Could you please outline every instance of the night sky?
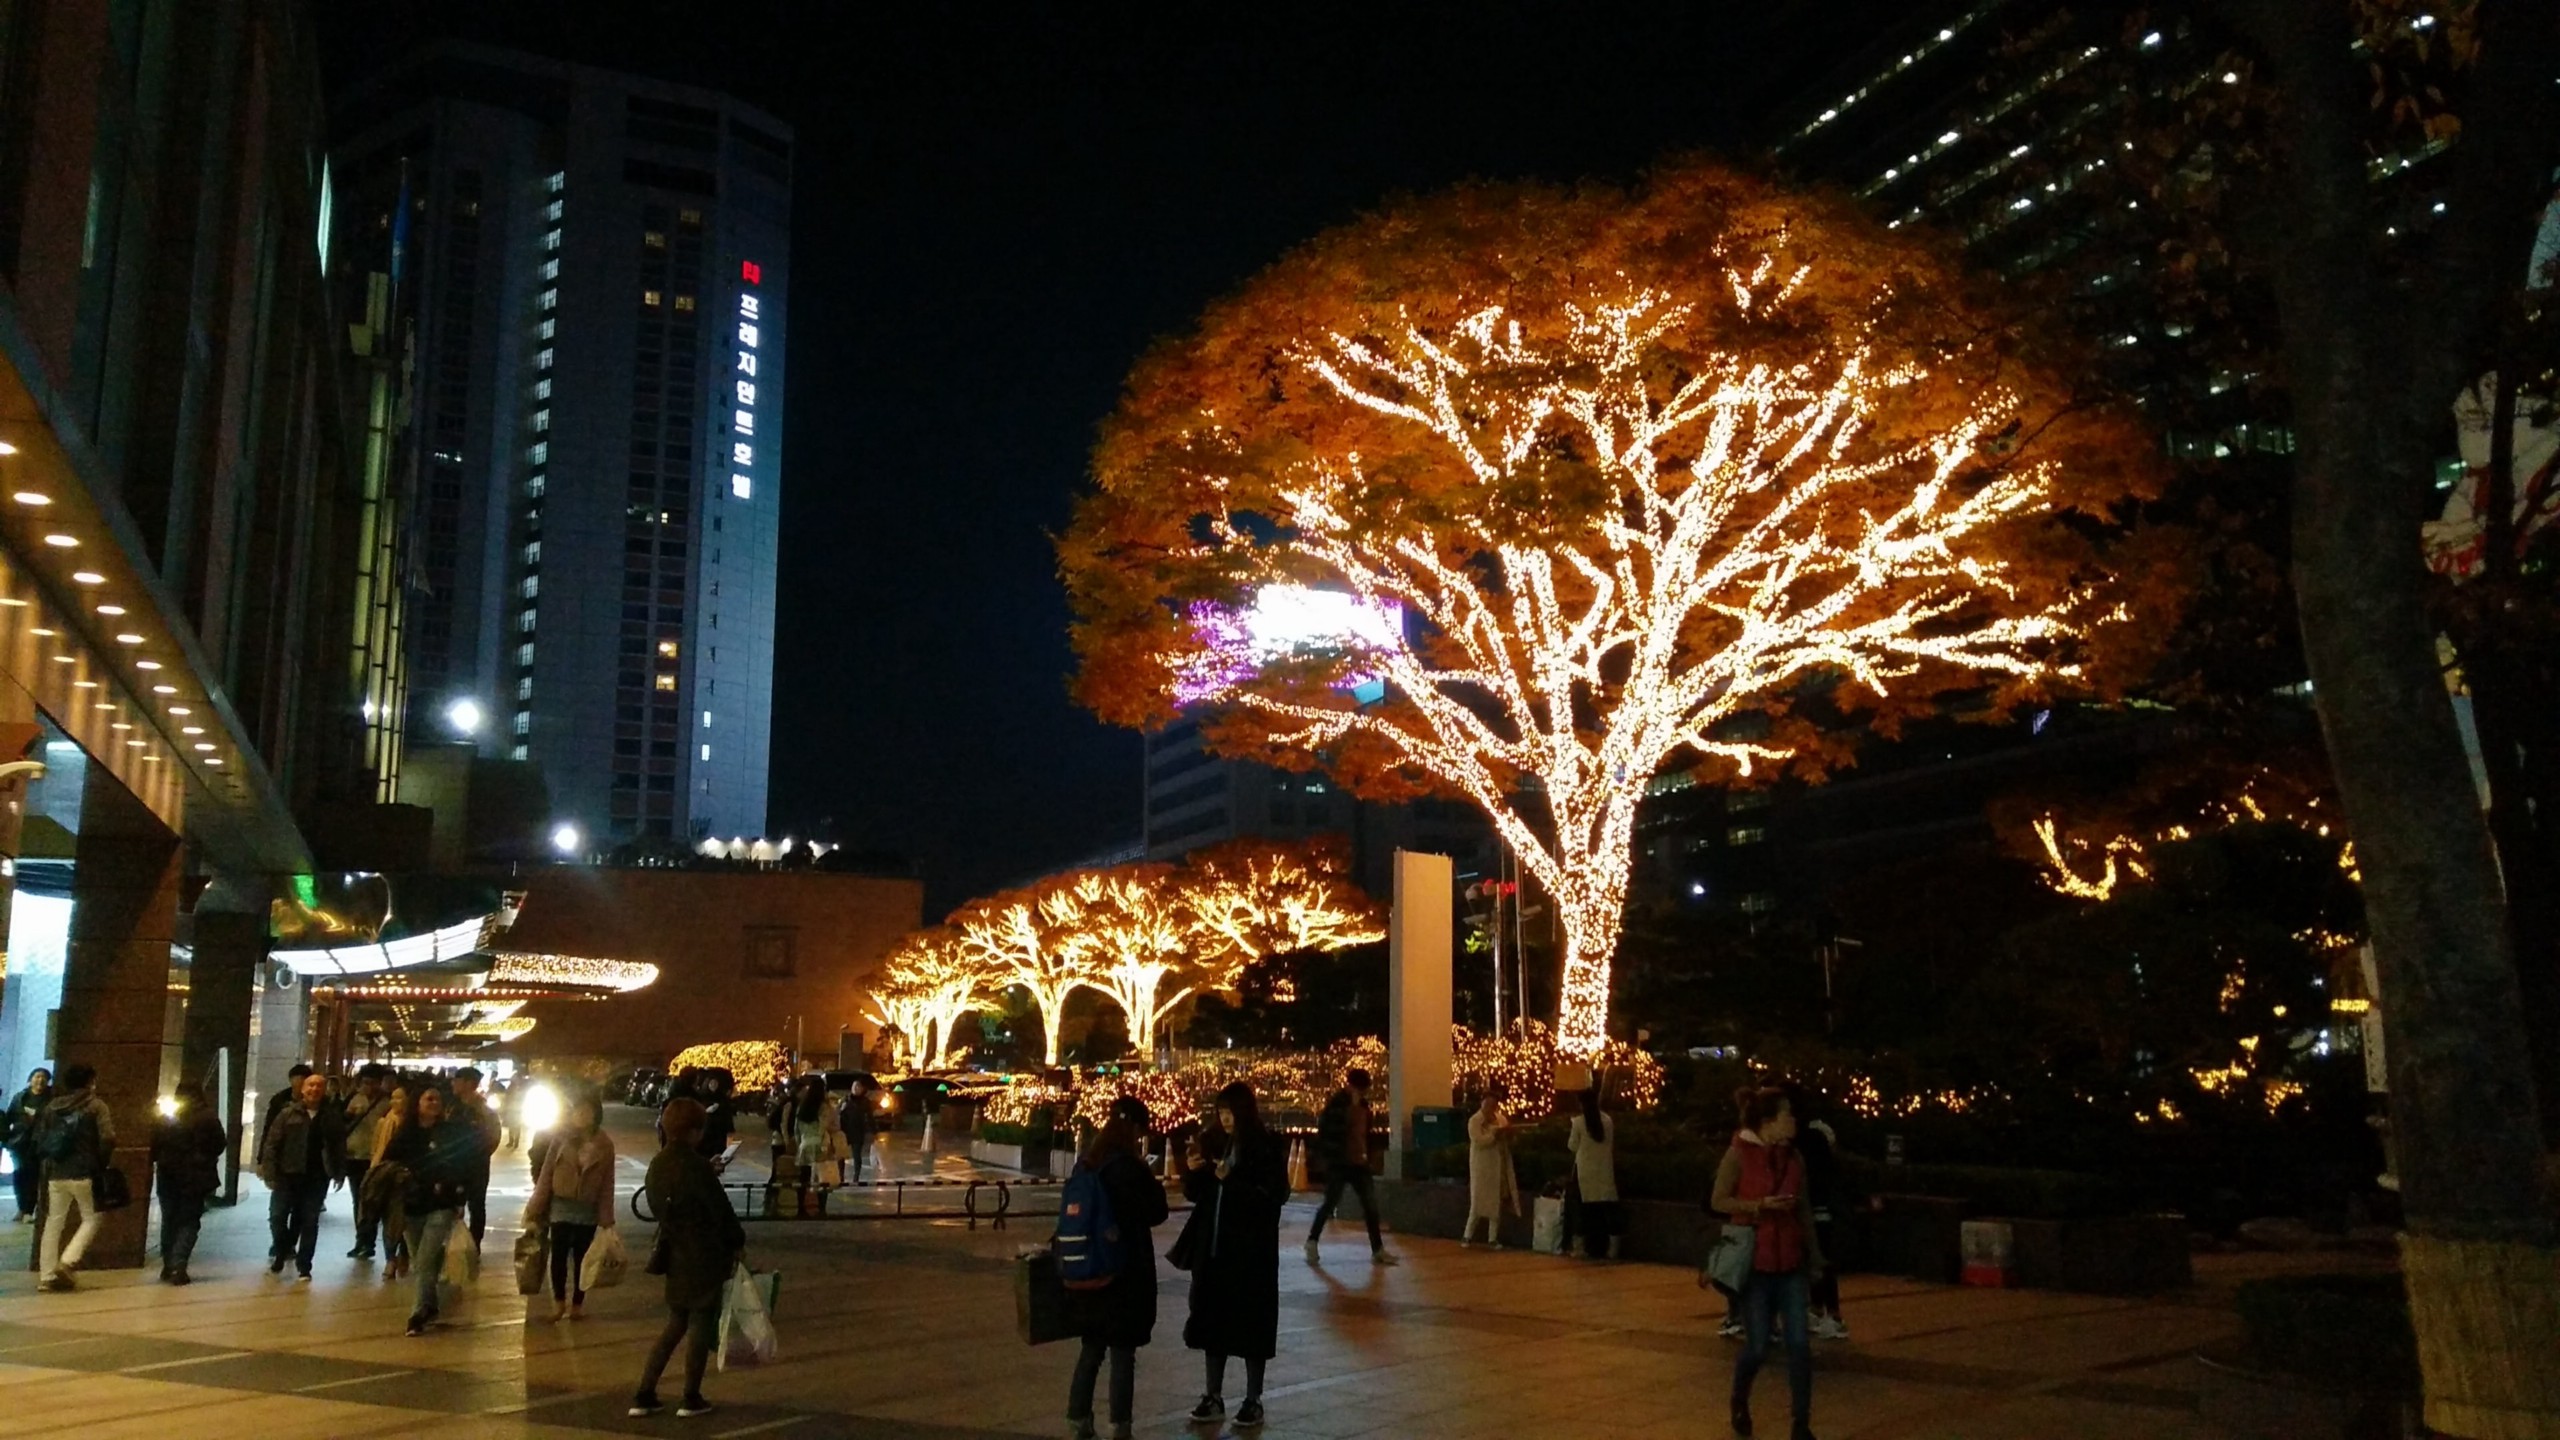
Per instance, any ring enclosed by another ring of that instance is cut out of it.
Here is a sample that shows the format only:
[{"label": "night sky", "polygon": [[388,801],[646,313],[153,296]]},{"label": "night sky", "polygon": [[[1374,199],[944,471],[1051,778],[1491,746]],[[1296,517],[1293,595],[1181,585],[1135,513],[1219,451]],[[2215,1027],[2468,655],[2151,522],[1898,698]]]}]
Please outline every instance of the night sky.
[{"label": "night sky", "polygon": [[462,0],[335,0],[321,5],[325,62],[341,81],[435,35],[462,36],[728,90],[797,126],[793,264],[771,833],[823,836],[912,859],[936,909],[1136,838],[1139,825],[1139,739],[1080,712],[1067,698],[1066,612],[1047,537],[1066,521],[1094,433],[1135,357],[1293,244],[1397,195],[1471,178],[1625,176],[1670,152],[1728,144],[1872,37],[1872,22],[1903,7],[1874,0],[1532,5],[920,5],[752,0],[486,4]]}]

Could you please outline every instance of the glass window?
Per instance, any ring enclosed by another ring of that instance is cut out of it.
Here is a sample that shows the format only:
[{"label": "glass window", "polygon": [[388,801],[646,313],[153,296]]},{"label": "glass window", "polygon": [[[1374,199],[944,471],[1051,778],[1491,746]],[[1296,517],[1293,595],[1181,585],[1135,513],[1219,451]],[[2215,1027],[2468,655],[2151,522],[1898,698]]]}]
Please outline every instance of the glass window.
[{"label": "glass window", "polygon": [[517,662],[519,666],[531,666],[534,661],[535,648],[532,642],[526,642],[519,645],[517,652]]},{"label": "glass window", "polygon": [[543,241],[543,248],[547,251],[556,251],[561,247],[562,239],[562,231],[556,228],[546,231]]},{"label": "glass window", "polygon": [[556,195],[563,192],[565,184],[565,172],[554,172],[546,178],[546,192]]},{"label": "glass window", "polygon": [[711,758],[711,748],[707,743],[700,746],[699,757],[701,761],[708,762]]},{"label": "glass window", "polygon": [[538,351],[536,358],[536,366],[538,370],[548,371],[553,368],[554,352],[551,348],[546,347]]},{"label": "glass window", "polygon": [[552,381],[547,375],[537,380],[534,391],[535,398],[539,400],[548,399],[552,393]]},{"label": "glass window", "polygon": [[521,710],[514,713],[512,727],[514,735],[521,736],[529,735],[532,718],[530,712]]},{"label": "glass window", "polygon": [[687,208],[679,212],[678,223],[685,228],[699,228],[702,223],[702,213],[699,209]]},{"label": "glass window", "polygon": [[662,231],[654,230],[644,231],[643,241],[646,248],[653,250],[663,250],[666,245],[666,237]]},{"label": "glass window", "polygon": [[521,761],[529,759],[529,747],[519,743],[511,748],[510,757],[515,760]]},{"label": "glass window", "polygon": [[529,701],[532,691],[532,681],[529,676],[519,678],[517,689],[517,698],[521,701]]},{"label": "glass window", "polygon": [[558,221],[562,218],[564,209],[563,202],[555,199],[546,206],[544,212],[544,218],[549,221]]},{"label": "glass window", "polygon": [[538,308],[547,311],[557,309],[558,299],[556,287],[546,288],[538,295]]},{"label": "glass window", "polygon": [[547,341],[556,337],[556,321],[552,318],[545,318],[540,321],[538,328],[539,338]]},{"label": "glass window", "polygon": [[648,288],[643,291],[643,305],[650,308],[658,308],[662,303],[662,292],[655,288]]},{"label": "glass window", "polygon": [[547,464],[548,454],[547,441],[537,441],[530,448],[528,452],[528,458],[531,463],[538,466]]},{"label": "glass window", "polygon": [[674,658],[678,656],[680,648],[679,642],[674,639],[662,639],[657,642],[657,652],[661,657]]},{"label": "glass window", "polygon": [[706,729],[712,727],[714,718],[712,711],[706,710],[701,713],[701,726]]},{"label": "glass window", "polygon": [[546,433],[550,427],[550,411],[546,408],[535,410],[532,419],[532,429],[538,433]]},{"label": "glass window", "polygon": [[528,477],[526,484],[526,493],[529,498],[538,499],[545,494],[545,476],[539,472]]},{"label": "glass window", "polygon": [[554,257],[545,260],[540,268],[540,278],[548,281],[557,279],[559,272],[559,260]]},{"label": "glass window", "polygon": [[660,673],[655,678],[654,688],[658,691],[665,692],[673,692],[677,686],[677,677],[670,673]]},{"label": "glass window", "polygon": [[680,313],[689,313],[694,311],[696,307],[696,296],[686,293],[678,293],[675,298],[674,309]]}]

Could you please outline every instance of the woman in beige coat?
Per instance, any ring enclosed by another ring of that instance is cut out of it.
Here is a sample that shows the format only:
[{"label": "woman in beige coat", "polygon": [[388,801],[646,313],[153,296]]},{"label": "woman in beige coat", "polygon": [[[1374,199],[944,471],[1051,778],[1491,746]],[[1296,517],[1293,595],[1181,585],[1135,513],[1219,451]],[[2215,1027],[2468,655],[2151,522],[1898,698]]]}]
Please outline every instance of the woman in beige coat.
[{"label": "woman in beige coat", "polygon": [[1462,1237],[1462,1244],[1472,1244],[1477,1225],[1482,1222],[1489,1244],[1500,1249],[1499,1226],[1503,1210],[1519,1215],[1520,1203],[1512,1156],[1512,1137],[1517,1127],[1510,1122],[1501,1104],[1506,1094],[1498,1083],[1489,1085],[1478,1110],[1468,1118],[1470,1211]]}]

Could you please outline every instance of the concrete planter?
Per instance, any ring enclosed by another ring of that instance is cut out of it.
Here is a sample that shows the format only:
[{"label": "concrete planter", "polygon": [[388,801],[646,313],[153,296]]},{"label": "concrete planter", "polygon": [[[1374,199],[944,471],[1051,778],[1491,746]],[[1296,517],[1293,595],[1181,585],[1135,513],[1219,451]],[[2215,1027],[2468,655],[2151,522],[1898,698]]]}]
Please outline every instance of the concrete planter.
[{"label": "concrete planter", "polygon": [[[1696,1206],[1664,1201],[1633,1200],[1622,1203],[1625,1230],[1620,1247],[1621,1259],[1694,1266],[1702,1255],[1707,1216]],[[1460,1180],[1378,1182],[1380,1206],[1384,1223],[1399,1233],[1454,1239],[1461,1238],[1467,1214],[1467,1186]],[[1526,1249],[1532,1241],[1532,1224],[1525,1199],[1522,1216],[1502,1215],[1499,1235],[1505,1245]],[[1356,1200],[1348,1196],[1333,1225],[1358,1222]]]},{"label": "concrete planter", "polygon": [[2199,1354],[2195,1360],[2199,1369],[2198,1414],[2212,1431],[2233,1440],[2302,1440],[2302,1436],[2339,1440],[2397,1440],[2426,1433],[2417,1423],[2415,1397],[2379,1390],[2363,1390],[2253,1369],[2234,1358]]},{"label": "concrete planter", "polygon": [[972,1138],[967,1152],[974,1163],[1019,1171],[1025,1174],[1045,1176],[1051,1174],[1051,1150],[1012,1144],[996,1144]]}]

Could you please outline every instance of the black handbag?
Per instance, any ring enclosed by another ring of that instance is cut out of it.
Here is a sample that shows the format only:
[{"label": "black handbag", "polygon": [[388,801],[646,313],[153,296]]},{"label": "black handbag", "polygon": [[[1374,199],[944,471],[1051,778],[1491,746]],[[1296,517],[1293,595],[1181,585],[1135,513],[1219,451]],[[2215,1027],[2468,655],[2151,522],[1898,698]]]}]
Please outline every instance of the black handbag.
[{"label": "black handbag", "polygon": [[1017,1262],[1015,1277],[1017,1329],[1025,1343],[1035,1346],[1069,1338],[1074,1334],[1068,1315],[1069,1293],[1064,1286],[1054,1254],[1044,1250],[1024,1256]]},{"label": "black handbag", "polygon": [[1202,1233],[1204,1220],[1210,1213],[1209,1207],[1196,1205],[1190,1212],[1178,1236],[1165,1253],[1165,1260],[1175,1269],[1187,1272],[1193,1270],[1203,1257],[1203,1250],[1207,1242]]},{"label": "black handbag", "polygon": [[108,1164],[99,1169],[92,1179],[93,1201],[96,1209],[103,1213],[128,1207],[133,1203],[133,1197],[128,1179],[120,1169]]}]

